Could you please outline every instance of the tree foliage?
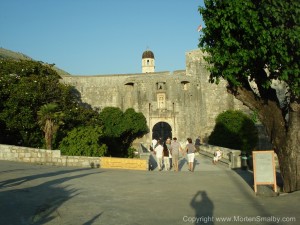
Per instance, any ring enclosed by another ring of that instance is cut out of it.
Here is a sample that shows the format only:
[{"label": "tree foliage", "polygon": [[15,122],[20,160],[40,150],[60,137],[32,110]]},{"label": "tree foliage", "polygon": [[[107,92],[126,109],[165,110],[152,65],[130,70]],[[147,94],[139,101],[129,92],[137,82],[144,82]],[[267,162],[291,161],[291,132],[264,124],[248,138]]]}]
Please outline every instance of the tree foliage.
[{"label": "tree foliage", "polygon": [[128,156],[128,150],[134,140],[141,137],[145,134],[149,132],[147,125],[146,119],[142,113],[137,113],[134,109],[130,108],[123,113],[120,108],[112,107],[106,107],[100,112],[99,116],[100,120],[103,125],[104,135],[102,139],[104,143],[106,143],[108,147],[108,153],[114,156]]},{"label": "tree foliage", "polygon": [[101,127],[97,126],[87,126],[85,127],[81,127],[75,128],[71,131],[68,134],[61,142],[59,148],[60,149],[62,154],[66,155],[79,156],[84,156],[99,157],[104,156],[107,150],[107,146],[99,141],[101,137],[103,134]]},{"label": "tree foliage", "polygon": [[255,147],[257,143],[258,139],[258,135],[257,130],[253,121],[247,115],[240,111],[228,110],[218,115],[216,119],[216,123],[215,127],[213,131],[209,137],[209,144],[235,149],[238,149],[250,153]]},{"label": "tree foliage", "polygon": [[[228,91],[250,108],[257,113],[259,119],[265,127],[279,159],[281,172],[284,182],[284,188],[285,192],[300,190],[300,152],[299,148],[300,138],[298,131],[300,127],[300,89],[299,85],[300,81],[300,2],[292,0],[283,1],[279,0],[270,1],[266,0],[261,1],[257,0],[205,0],[205,7],[199,7],[199,11],[202,16],[206,26],[202,30],[199,46],[208,53],[206,58],[211,72],[210,81],[218,83],[222,78],[228,81]],[[280,82],[286,86],[286,93],[284,101],[278,98],[277,92],[273,87],[276,82]]]},{"label": "tree foliage", "polygon": [[[4,135],[2,141],[8,141],[12,144],[22,144],[26,146],[32,146],[36,147],[41,146],[42,142],[41,134],[42,134],[36,121],[36,113],[42,105],[47,103],[57,92],[56,87],[58,83],[59,76],[48,67],[44,66],[39,63],[32,61],[24,61],[2,60],[0,62],[0,97],[1,101],[0,106],[0,119],[5,127],[2,127]],[[18,141],[15,137],[19,137]]]},{"label": "tree foliage", "polygon": [[[299,1],[290,0],[284,1],[277,0],[273,1],[241,0],[224,1],[216,0],[205,0],[205,7],[198,9],[202,15],[207,27],[203,29],[204,34],[200,39],[200,46],[204,48],[210,55],[207,59],[209,63],[214,66],[210,68],[212,79],[226,78],[232,86],[241,86],[248,82],[248,79],[253,80],[257,83],[261,95],[269,89],[273,80],[277,79],[286,83],[289,87],[291,94],[295,97],[300,95],[300,79],[299,75],[300,71],[299,61],[300,57],[300,26],[300,5]],[[268,76],[264,71],[268,70]]]},{"label": "tree foliage", "polygon": [[48,104],[41,106],[40,110],[37,112],[38,116],[38,123],[43,131],[45,135],[46,148],[48,149],[52,149],[52,145],[53,137],[56,133],[59,127],[59,126],[63,124],[63,118],[64,114],[61,112],[57,111],[58,107],[58,105],[54,103],[48,103]]},{"label": "tree foliage", "polygon": [[43,147],[44,143],[43,133],[38,123],[37,113],[43,105],[50,103],[54,103],[58,106],[57,110],[64,113],[64,123],[57,132],[54,142],[52,143],[54,148],[58,147],[58,144],[68,131],[79,125],[94,123],[97,119],[97,112],[92,110],[91,108],[83,107],[81,102],[75,90],[70,86],[60,83],[60,77],[50,66],[34,61],[20,61],[1,59],[0,64],[0,143],[9,144],[20,145],[32,147]]}]

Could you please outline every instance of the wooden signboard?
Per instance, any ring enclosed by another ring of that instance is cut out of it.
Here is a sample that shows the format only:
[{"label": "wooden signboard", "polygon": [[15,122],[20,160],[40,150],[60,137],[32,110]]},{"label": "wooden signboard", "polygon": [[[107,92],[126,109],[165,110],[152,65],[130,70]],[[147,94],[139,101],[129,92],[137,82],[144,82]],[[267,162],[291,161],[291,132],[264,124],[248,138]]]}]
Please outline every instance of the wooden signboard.
[{"label": "wooden signboard", "polygon": [[274,152],[273,150],[270,150],[266,151],[254,151],[252,152],[253,156],[253,163],[254,183],[254,188],[255,194],[257,191],[257,185],[273,185],[275,193],[276,191],[277,193],[276,172],[275,167]]}]

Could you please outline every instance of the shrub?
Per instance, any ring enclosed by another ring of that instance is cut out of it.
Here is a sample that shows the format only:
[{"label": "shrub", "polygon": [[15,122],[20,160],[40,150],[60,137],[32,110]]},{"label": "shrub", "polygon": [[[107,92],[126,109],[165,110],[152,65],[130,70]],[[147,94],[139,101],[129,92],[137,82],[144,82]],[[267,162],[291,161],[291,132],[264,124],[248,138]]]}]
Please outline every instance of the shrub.
[{"label": "shrub", "polygon": [[137,151],[135,148],[131,147],[129,148],[128,149],[128,158],[137,158],[137,155],[135,154]]},{"label": "shrub", "polygon": [[90,156],[99,157],[104,156],[107,150],[107,146],[105,144],[99,143],[99,140],[102,134],[103,133],[101,128],[99,127],[87,126],[88,127],[83,127],[75,128],[71,131],[68,134],[61,142],[59,147],[62,153],[62,154],[66,155],[79,156]]},{"label": "shrub", "polygon": [[257,130],[253,121],[247,115],[240,111],[235,110],[228,110],[218,115],[216,119],[216,124],[213,131],[209,137],[208,143],[214,145],[235,149],[239,149],[246,152],[250,153],[257,143],[258,139],[258,135]]}]

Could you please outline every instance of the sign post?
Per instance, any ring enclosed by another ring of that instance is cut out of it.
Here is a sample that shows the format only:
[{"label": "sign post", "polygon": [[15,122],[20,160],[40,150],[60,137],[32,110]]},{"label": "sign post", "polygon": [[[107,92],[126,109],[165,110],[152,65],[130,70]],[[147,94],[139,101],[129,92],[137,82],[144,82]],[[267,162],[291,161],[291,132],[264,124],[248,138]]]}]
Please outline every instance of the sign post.
[{"label": "sign post", "polygon": [[277,192],[276,173],[275,167],[274,152],[273,150],[270,150],[266,151],[254,151],[252,152],[253,156],[253,163],[254,183],[254,188],[255,194],[257,191],[257,185],[273,185],[273,188],[275,192]]}]

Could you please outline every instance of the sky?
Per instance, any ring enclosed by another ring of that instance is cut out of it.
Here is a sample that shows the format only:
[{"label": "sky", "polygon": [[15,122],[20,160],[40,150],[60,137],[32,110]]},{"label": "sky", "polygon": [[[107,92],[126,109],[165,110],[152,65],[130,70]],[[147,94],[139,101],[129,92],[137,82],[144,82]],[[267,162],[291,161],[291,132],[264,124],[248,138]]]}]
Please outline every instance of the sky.
[{"label": "sky", "polygon": [[142,53],[148,49],[154,53],[155,59],[155,72],[185,70],[185,52],[198,48],[200,33],[196,30],[200,24],[204,25],[201,16],[198,11],[198,7],[204,5],[203,0],[25,0],[0,0],[0,47],[22,53],[36,60],[55,65],[73,75],[90,75],[113,74],[141,73],[141,65]]}]

